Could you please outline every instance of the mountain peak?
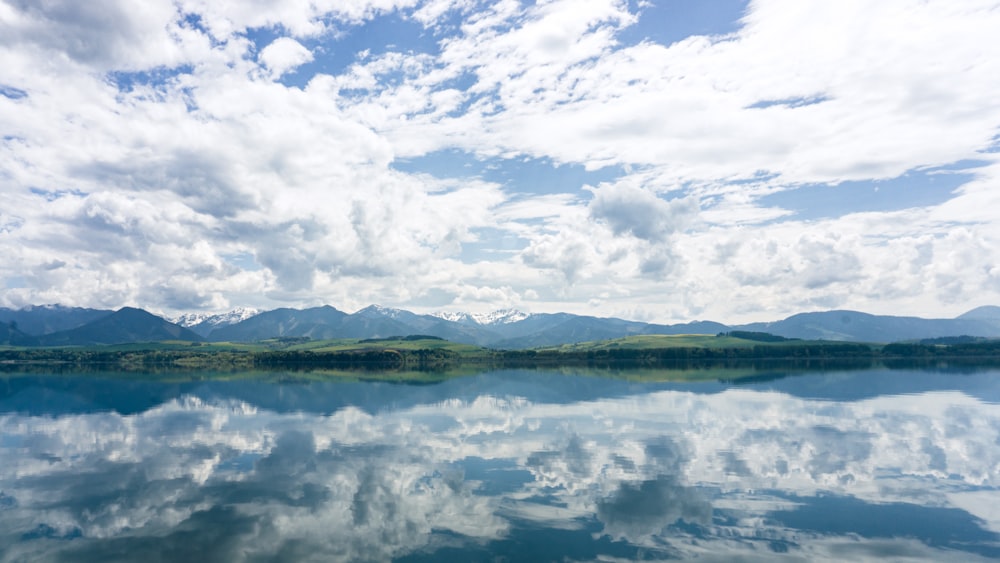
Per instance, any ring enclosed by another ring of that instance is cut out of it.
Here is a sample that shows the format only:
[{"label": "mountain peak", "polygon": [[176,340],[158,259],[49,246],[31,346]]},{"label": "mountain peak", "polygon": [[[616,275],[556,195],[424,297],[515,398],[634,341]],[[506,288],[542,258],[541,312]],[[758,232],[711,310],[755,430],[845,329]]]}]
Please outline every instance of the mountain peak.
[{"label": "mountain peak", "polygon": [[27,312],[40,310],[53,311],[58,311],[72,309],[72,307],[68,307],[58,304],[50,304],[34,305],[28,304],[19,309],[19,310]]},{"label": "mountain peak", "polygon": [[473,322],[470,314],[463,312],[452,312],[439,311],[431,313],[430,315],[447,321],[461,323],[468,323]]},{"label": "mountain peak", "polygon": [[528,318],[530,315],[515,309],[508,308],[497,310],[487,313],[443,312],[436,312],[431,315],[452,322],[487,326],[507,324],[517,322]]},{"label": "mountain peak", "polygon": [[507,324],[517,322],[526,319],[529,315],[515,309],[510,308],[506,309],[502,309],[483,314],[473,314],[472,317],[478,324],[487,325]]},{"label": "mountain peak", "polygon": [[207,313],[188,313],[169,319],[172,322],[181,326],[188,328],[194,327],[198,325],[211,329],[217,327],[226,326],[240,322],[258,314],[260,310],[249,307],[237,307],[227,312],[215,314]]},{"label": "mountain peak", "polygon": [[131,307],[123,307],[111,314],[76,328],[46,335],[40,338],[43,345],[84,345],[163,341],[164,340],[200,341],[201,337],[193,332],[142,309]]},{"label": "mountain peak", "polygon": [[380,316],[392,318],[398,318],[404,311],[400,309],[381,306],[382,305],[372,304],[356,312],[355,315],[368,316]]},{"label": "mountain peak", "polygon": [[163,321],[163,319],[145,310],[135,307],[125,306],[114,312],[113,316],[132,318],[155,318]]},{"label": "mountain peak", "polygon": [[982,306],[973,309],[957,317],[959,319],[995,320],[1000,320],[1000,306]]}]

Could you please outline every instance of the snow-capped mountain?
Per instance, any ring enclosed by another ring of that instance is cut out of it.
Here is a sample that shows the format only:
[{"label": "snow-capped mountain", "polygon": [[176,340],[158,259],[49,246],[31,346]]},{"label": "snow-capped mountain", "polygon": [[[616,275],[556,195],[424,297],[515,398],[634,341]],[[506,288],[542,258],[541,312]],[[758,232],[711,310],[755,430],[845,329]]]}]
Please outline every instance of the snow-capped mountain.
[{"label": "snow-capped mountain", "polygon": [[400,318],[402,316],[410,316],[414,315],[408,311],[396,308],[384,307],[379,305],[373,304],[358,311],[353,314],[361,316],[369,316],[386,317],[394,319]]},{"label": "snow-capped mountain", "polygon": [[512,323],[527,319],[530,315],[514,309],[502,309],[487,313],[444,312],[431,313],[432,315],[452,322],[467,324],[473,324],[487,326],[499,325]]},{"label": "snow-capped mountain", "polygon": [[440,311],[431,313],[431,316],[437,317],[451,322],[464,323],[475,323],[469,313],[461,312],[446,312]]},{"label": "snow-capped mountain", "polygon": [[144,311],[126,307],[116,312],[56,306],[37,306],[14,310],[0,307],[0,344],[20,346],[102,344],[163,340],[195,340],[250,342],[282,337],[306,337],[314,339],[353,338],[359,339],[417,335],[434,336],[456,342],[506,349],[517,349],[614,338],[639,334],[713,334],[735,330],[770,333],[788,338],[820,339],[865,342],[888,342],[964,335],[1000,338],[999,307],[981,307],[953,319],[925,319],[913,317],[881,316],[843,310],[800,313],[779,321],[730,326],[708,321],[663,325],[561,313],[526,314],[511,308],[484,314],[455,313],[417,314],[405,310],[374,306],[349,314],[326,305],[303,310],[284,308],[260,313],[250,308],[239,308],[221,315],[186,315],[174,320],[189,327],[194,336]]},{"label": "snow-capped mountain", "polygon": [[479,324],[484,325],[493,325],[508,324],[518,322],[526,319],[531,315],[514,309],[503,309],[483,314],[471,314],[472,318]]},{"label": "snow-capped mountain", "polygon": [[215,329],[235,324],[243,321],[260,313],[258,309],[247,307],[238,307],[228,312],[219,314],[191,313],[184,314],[169,320],[172,322],[186,328],[190,328],[203,336]]},{"label": "snow-capped mountain", "polygon": [[202,313],[186,313],[179,316],[167,318],[169,321],[187,328],[198,324],[208,319],[214,315]]}]

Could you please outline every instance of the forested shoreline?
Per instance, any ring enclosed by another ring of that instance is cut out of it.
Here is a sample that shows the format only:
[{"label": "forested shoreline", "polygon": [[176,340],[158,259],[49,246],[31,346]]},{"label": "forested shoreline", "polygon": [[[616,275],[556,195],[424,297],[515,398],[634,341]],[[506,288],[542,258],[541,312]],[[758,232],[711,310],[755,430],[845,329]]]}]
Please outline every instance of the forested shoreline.
[{"label": "forested shoreline", "polygon": [[391,339],[381,342],[367,341],[365,346],[347,350],[249,350],[204,348],[197,346],[166,348],[103,349],[99,347],[61,348],[21,348],[0,350],[0,368],[7,371],[32,366],[39,368],[68,370],[109,368],[138,371],[161,368],[184,370],[214,369],[231,370],[325,369],[354,370],[408,370],[427,371],[447,369],[465,365],[490,368],[573,367],[610,367],[614,366],[663,367],[678,365],[772,361],[862,364],[903,362],[1000,360],[1000,341],[994,340],[945,344],[896,343],[885,345],[799,341],[736,347],[687,346],[656,348],[626,348],[507,350],[478,349],[457,351],[443,347],[433,348],[392,346]]}]

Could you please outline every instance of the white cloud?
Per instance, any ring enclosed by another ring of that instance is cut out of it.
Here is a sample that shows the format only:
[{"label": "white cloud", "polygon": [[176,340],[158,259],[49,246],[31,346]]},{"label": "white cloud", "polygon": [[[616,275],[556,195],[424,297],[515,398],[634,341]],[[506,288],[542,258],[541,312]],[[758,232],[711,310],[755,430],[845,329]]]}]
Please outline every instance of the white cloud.
[{"label": "white cloud", "polygon": [[313,60],[313,55],[309,50],[296,40],[286,37],[280,37],[262,49],[258,57],[267,67],[276,78],[304,64]]},{"label": "white cloud", "polygon": [[298,38],[315,36],[336,30],[339,25],[357,23],[371,18],[379,14],[416,4],[415,0],[244,0],[232,2],[217,2],[209,0],[177,0],[184,13],[197,14],[211,34],[217,38],[225,38],[248,29],[282,27]]},{"label": "white cloud", "polygon": [[440,19],[446,14],[457,11],[464,14],[471,10],[475,5],[475,0],[428,0],[412,13],[412,17],[426,27],[438,27]]},{"label": "white cloud", "polygon": [[143,70],[158,66],[172,67],[206,55],[210,48],[208,40],[181,22],[174,2],[146,2],[140,5],[121,0],[100,0],[83,4],[69,0],[56,0],[42,3],[8,0],[0,8],[3,15],[0,48],[17,47],[44,57],[67,57],[77,64],[100,71],[119,70]]},{"label": "white cloud", "polygon": [[[721,37],[691,37],[673,44],[620,44],[622,33],[645,15],[619,0],[490,3],[385,1],[331,2],[155,2],[141,5],[108,1],[92,4],[0,2],[0,85],[13,95],[0,94],[0,190],[8,204],[0,213],[1,283],[14,286],[0,298],[7,306],[43,301],[116,306],[117,300],[157,309],[330,303],[344,308],[376,302],[404,306],[432,296],[493,308],[475,294],[534,309],[610,314],[629,310],[662,322],[709,315],[720,321],[764,320],[805,309],[835,305],[876,312],[947,316],[1000,299],[1000,272],[994,267],[998,176],[993,152],[1000,115],[995,29],[1000,12],[987,2],[937,4],[894,0],[873,6],[858,1],[807,7],[780,0],[751,2],[737,32]],[[932,207],[909,206],[905,190],[896,209],[805,221],[761,198],[806,184],[889,178],[964,159],[986,160],[973,179]],[[301,90],[272,80],[345,46],[336,38],[379,23],[385,14],[425,30],[436,48],[424,53],[404,45],[356,56],[348,68],[314,76]],[[393,169],[400,156],[416,161],[444,148],[495,158],[514,174],[503,180],[440,171],[405,174]],[[556,190],[516,166],[526,156],[577,170],[604,168],[603,177]],[[252,43],[256,27],[286,35],[265,46]],[[260,269],[243,270],[225,259],[245,255]],[[443,24],[456,14],[462,25]]]},{"label": "white cloud", "polygon": [[[519,153],[593,166],[622,163],[669,167],[679,178],[691,181],[751,176],[769,170],[785,182],[837,182],[849,179],[892,178],[912,168],[950,162],[975,155],[995,133],[1000,108],[989,94],[996,79],[995,59],[984,52],[995,10],[899,2],[882,4],[874,10],[862,3],[847,3],[817,11],[773,1],[752,3],[739,33],[722,38],[694,37],[668,47],[649,43],[614,50],[614,30],[630,25],[635,17],[615,2],[595,2],[565,10],[557,1],[523,15],[504,3],[465,28],[465,36],[445,42],[443,73],[435,68],[426,75],[447,79],[471,71],[478,79],[469,92],[484,94],[463,116],[425,119],[425,127],[397,127],[391,119],[378,123],[404,154],[417,154],[449,145],[487,154]],[[566,30],[563,43],[549,31]]]},{"label": "white cloud", "polygon": [[605,221],[616,235],[631,234],[641,239],[652,241],[662,241],[669,235],[686,227],[697,213],[698,207],[697,201],[691,198],[680,200],[665,201],[648,191],[638,187],[626,185],[604,185],[591,189],[594,195],[589,207],[591,217],[600,221]]}]

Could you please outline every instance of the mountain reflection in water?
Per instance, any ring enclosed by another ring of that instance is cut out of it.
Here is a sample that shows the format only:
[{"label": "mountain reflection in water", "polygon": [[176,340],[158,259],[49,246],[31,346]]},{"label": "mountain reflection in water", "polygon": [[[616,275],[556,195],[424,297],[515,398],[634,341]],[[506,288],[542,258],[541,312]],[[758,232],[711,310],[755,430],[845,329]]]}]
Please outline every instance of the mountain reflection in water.
[{"label": "mountain reflection in water", "polygon": [[948,372],[869,370],[807,374],[740,385],[725,382],[663,383],[526,371],[494,372],[419,387],[375,382],[282,384],[249,381],[145,382],[97,377],[4,376],[0,388],[0,561],[209,561],[418,561],[656,559],[851,560],[902,558],[966,561],[1000,557],[1000,370]]}]

